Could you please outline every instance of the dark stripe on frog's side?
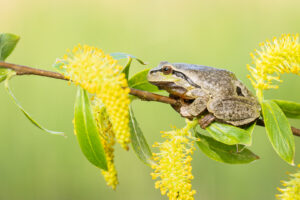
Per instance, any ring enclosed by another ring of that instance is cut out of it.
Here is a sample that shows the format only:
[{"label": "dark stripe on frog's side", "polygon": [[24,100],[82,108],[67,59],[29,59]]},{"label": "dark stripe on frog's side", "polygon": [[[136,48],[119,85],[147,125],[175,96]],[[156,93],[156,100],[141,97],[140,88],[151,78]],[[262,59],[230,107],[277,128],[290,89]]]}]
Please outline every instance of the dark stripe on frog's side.
[{"label": "dark stripe on frog's side", "polygon": [[[195,83],[189,78],[184,74],[181,72],[174,70],[172,70],[172,74],[174,74],[176,76],[181,78],[185,80],[191,85],[197,88],[201,88],[201,86],[200,86]],[[162,72],[162,68],[160,69],[151,71],[150,73]]]},{"label": "dark stripe on frog's side", "polygon": [[197,88],[201,88],[201,86],[200,86],[195,83],[189,78],[184,74],[181,72],[174,70],[173,69],[172,74],[174,74],[176,76],[181,78],[185,80],[191,85]]}]

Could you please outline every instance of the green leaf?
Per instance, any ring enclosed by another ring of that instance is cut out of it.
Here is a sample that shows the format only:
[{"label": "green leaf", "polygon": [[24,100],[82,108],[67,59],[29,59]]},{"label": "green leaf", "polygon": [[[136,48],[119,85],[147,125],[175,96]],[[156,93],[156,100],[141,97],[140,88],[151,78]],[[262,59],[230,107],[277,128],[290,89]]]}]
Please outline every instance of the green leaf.
[{"label": "green leaf", "polygon": [[254,129],[256,125],[256,120],[255,122],[251,124],[244,128],[244,130],[246,130],[250,135],[252,138],[252,134]]},{"label": "green leaf", "polygon": [[107,165],[105,153],[103,148],[96,124],[92,111],[89,98],[86,91],[82,88],[78,87],[75,104],[74,125],[76,134],[80,147],[82,151],[85,156],[92,164],[101,169],[107,170]]},{"label": "green leaf", "polygon": [[237,146],[238,145],[227,145],[217,141],[212,138],[208,136],[200,135],[202,134],[197,133],[195,136],[201,140],[196,142],[202,152],[207,156],[212,159],[221,162],[229,164],[245,164],[250,163],[258,159],[259,159],[259,157],[253,153],[253,152],[246,148],[245,147],[242,151],[238,151]]},{"label": "green leaf", "polygon": [[248,146],[250,146],[252,142],[252,137],[251,137],[253,129],[254,128],[250,129],[250,131],[227,124],[220,123],[216,122],[214,122],[210,125],[206,128],[206,129],[214,139],[225,144],[231,145],[236,144],[244,144]]},{"label": "green leaf", "polygon": [[274,149],[281,158],[287,162],[292,165],[294,165],[294,158],[295,150],[294,137],[289,123],[286,117],[280,108],[276,103],[271,100],[264,100],[262,103],[262,108],[265,125],[266,131],[270,141]]},{"label": "green leaf", "polygon": [[114,59],[118,60],[128,58],[128,57],[136,59],[140,64],[144,65],[148,64],[144,62],[140,59],[132,55],[126,53],[116,52],[114,53],[110,53],[110,54]]},{"label": "green leaf", "polygon": [[138,158],[146,164],[153,164],[152,155],[152,153],[144,136],[139,126],[132,110],[132,108],[130,108],[130,121],[129,123],[131,136],[131,140],[132,146]]},{"label": "green leaf", "polygon": [[1,68],[0,69],[0,83],[6,79],[8,74],[10,71],[9,69]]},{"label": "green leaf", "polygon": [[[33,119],[29,113],[24,110],[24,109],[18,101],[12,92],[9,86],[8,82],[12,74],[10,75],[8,75],[8,77],[5,82],[5,87],[10,97],[13,101],[18,107],[27,118],[30,122],[40,129],[48,133],[56,135],[60,135],[64,136],[66,135],[62,132],[60,132],[49,130],[40,125],[37,121]],[[15,73],[14,71],[13,73]]]},{"label": "green leaf", "polygon": [[0,35],[0,61],[4,61],[11,53],[15,47],[18,42],[20,38],[19,36],[13,34],[7,33],[3,33],[1,34]]},{"label": "green leaf", "polygon": [[160,90],[155,86],[149,83],[147,79],[147,75],[150,69],[146,69],[137,73],[132,77],[130,79],[128,82],[129,87],[146,91],[153,92]]},{"label": "green leaf", "polygon": [[[7,33],[3,33],[1,34],[0,35],[0,61],[4,61],[11,53],[15,47],[19,40],[20,39],[19,36],[12,34]],[[1,68],[0,66],[0,83],[6,79],[8,74],[11,70],[5,68]]]},{"label": "green leaf", "polygon": [[274,102],[279,106],[286,116],[286,117],[291,118],[296,118],[300,119],[300,103],[290,101],[280,100],[271,100]]},{"label": "green leaf", "polygon": [[123,72],[125,75],[126,80],[128,80],[129,74],[129,70],[132,62],[132,58],[130,57],[128,57],[128,61],[126,65],[123,70]]}]

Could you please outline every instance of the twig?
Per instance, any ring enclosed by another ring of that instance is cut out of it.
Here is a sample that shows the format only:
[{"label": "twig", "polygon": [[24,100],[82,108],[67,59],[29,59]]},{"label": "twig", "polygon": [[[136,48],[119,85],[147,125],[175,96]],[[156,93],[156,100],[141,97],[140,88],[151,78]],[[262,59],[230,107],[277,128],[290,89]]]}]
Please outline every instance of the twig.
[{"label": "twig", "polygon": [[[0,67],[11,69],[15,71],[17,76],[18,75],[33,75],[42,76],[63,80],[70,80],[63,75],[59,73],[30,67],[14,64],[9,63],[0,61]],[[135,96],[143,100],[150,101],[156,101],[169,104],[176,105],[181,105],[178,101],[168,97],[156,94],[149,92],[136,89],[132,88],[130,88],[130,94]]]},{"label": "twig", "polygon": [[182,105],[181,104],[180,102],[174,99],[170,98],[169,97],[160,95],[146,91],[136,89],[132,88],[130,88],[130,94],[135,96],[143,100],[150,101],[156,101],[173,105],[178,106]]},{"label": "twig", "polygon": [[[63,75],[59,73],[35,68],[31,68],[31,67],[14,64],[9,63],[0,61],[0,68],[7,68],[15,71],[17,76],[18,75],[35,75],[58,79],[63,80],[68,80],[66,81],[70,80]],[[149,92],[136,89],[132,88],[130,88],[130,94],[135,96],[143,100],[150,101],[155,101],[163,103],[172,104],[170,105],[180,106],[180,102],[172,98],[156,94]],[[294,135],[300,137],[300,129],[294,128],[296,127],[291,127],[291,129]],[[263,120],[259,119],[257,121],[257,125],[261,126],[265,126]]]},{"label": "twig", "polygon": [[19,65],[3,62],[0,61],[0,67],[11,69],[15,71],[16,73],[16,75],[35,75],[48,77],[57,79],[68,80],[68,79],[64,77],[65,76],[61,74],[56,72],[48,71],[35,68],[33,68],[25,66]]}]

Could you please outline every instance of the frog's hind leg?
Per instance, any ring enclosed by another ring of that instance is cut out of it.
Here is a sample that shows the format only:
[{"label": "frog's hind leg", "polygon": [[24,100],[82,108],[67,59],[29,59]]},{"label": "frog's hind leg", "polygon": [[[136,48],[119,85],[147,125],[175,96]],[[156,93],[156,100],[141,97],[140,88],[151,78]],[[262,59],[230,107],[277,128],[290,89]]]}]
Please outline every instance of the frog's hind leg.
[{"label": "frog's hind leg", "polygon": [[215,122],[216,117],[211,113],[209,113],[205,115],[204,114],[203,118],[199,119],[199,120],[198,122],[201,128],[204,129],[210,125],[214,120]]},{"label": "frog's hind leg", "polygon": [[211,99],[208,103],[207,108],[209,112],[213,113],[216,117],[216,118],[231,124],[235,126],[239,126],[247,124],[253,121],[259,117],[260,115],[260,109],[258,104],[257,103],[256,99],[242,97],[240,96],[235,96],[231,97],[219,98]]}]

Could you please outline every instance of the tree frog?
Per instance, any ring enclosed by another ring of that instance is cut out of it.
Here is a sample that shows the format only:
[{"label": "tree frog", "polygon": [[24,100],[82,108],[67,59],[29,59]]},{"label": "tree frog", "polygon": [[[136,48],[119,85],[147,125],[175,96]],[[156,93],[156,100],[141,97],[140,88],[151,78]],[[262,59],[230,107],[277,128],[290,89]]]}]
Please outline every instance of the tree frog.
[{"label": "tree frog", "polygon": [[248,124],[252,122],[260,116],[261,107],[256,98],[246,87],[242,82],[237,79],[235,75],[231,72],[223,69],[219,69],[211,67],[198,65],[181,63],[170,63],[166,61],[162,61],[157,67],[150,70],[147,76],[149,82],[168,92],[172,98],[179,99],[181,102],[181,106],[174,106],[172,107],[184,117],[190,119],[204,115],[204,116],[199,122],[200,126],[203,128],[207,127],[211,122],[215,120],[231,124],[235,126],[240,126]]}]

